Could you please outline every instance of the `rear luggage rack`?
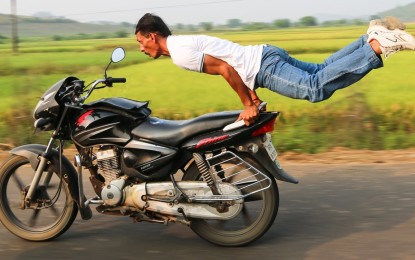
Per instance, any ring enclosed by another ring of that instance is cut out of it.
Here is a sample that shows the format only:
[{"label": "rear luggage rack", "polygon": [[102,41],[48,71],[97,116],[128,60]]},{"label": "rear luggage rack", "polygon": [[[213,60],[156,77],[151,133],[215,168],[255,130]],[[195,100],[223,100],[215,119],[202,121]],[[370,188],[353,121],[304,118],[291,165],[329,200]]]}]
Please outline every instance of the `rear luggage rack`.
[{"label": "rear luggage rack", "polygon": [[[271,186],[272,180],[265,174],[232,152],[226,151],[216,155],[215,155],[207,159],[211,174],[216,178],[216,182],[228,183],[237,186],[238,194],[222,194],[216,197],[223,197],[219,200],[237,200],[245,198],[249,196],[267,189]],[[218,185],[219,189],[220,185]]]}]

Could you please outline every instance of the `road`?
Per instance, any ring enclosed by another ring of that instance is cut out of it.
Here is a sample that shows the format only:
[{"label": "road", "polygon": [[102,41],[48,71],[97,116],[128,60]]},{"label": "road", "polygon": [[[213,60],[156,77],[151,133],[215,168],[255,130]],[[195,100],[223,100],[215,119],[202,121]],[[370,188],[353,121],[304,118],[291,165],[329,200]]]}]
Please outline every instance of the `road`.
[{"label": "road", "polygon": [[248,246],[239,248],[225,248],[212,245],[193,234],[189,228],[180,224],[163,225],[146,223],[134,223],[127,217],[119,217],[94,214],[93,220],[83,221],[78,217],[70,229],[55,241],[38,243],[24,241],[16,237],[0,226],[0,259],[182,259],[369,259],[415,259],[415,249],[413,242],[415,227],[415,163],[387,164],[377,164],[290,164],[285,167],[288,172],[300,179],[300,184],[296,185],[278,182],[280,193],[280,210],[275,222],[267,234],[259,240]]}]

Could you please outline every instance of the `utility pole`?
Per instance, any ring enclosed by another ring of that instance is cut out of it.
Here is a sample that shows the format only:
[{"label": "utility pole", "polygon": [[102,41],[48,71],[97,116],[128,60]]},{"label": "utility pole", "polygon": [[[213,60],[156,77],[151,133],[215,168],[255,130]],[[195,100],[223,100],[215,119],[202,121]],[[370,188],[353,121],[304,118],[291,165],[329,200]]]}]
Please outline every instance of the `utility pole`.
[{"label": "utility pole", "polygon": [[18,53],[18,30],[17,25],[18,21],[17,12],[16,1],[18,0],[11,0],[11,11],[12,29],[12,47],[13,53]]}]

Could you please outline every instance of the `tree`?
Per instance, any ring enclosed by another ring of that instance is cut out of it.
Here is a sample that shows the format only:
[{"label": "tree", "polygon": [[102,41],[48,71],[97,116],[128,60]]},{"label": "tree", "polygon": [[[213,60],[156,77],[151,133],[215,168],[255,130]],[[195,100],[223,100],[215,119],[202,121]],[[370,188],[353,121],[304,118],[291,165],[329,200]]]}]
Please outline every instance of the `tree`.
[{"label": "tree", "polygon": [[120,31],[115,32],[115,37],[120,38],[125,38],[129,36],[129,33],[127,31],[123,30],[118,30]]},{"label": "tree", "polygon": [[253,31],[266,29],[269,28],[268,24],[261,22],[255,22],[247,24],[243,27],[246,30],[253,30]]},{"label": "tree", "polygon": [[349,24],[349,21],[345,19],[339,19],[341,20],[336,20],[326,21],[321,24],[324,26],[333,26],[331,27],[339,26],[343,26]]},{"label": "tree", "polygon": [[196,27],[194,25],[190,24],[188,25],[187,26],[187,30],[192,32],[195,31],[196,31]]},{"label": "tree", "polygon": [[300,18],[299,22],[301,26],[307,26],[305,27],[316,26],[318,23],[316,18],[312,16],[307,16]]},{"label": "tree", "polygon": [[291,21],[288,19],[278,19],[274,21],[273,20],[273,25],[277,28],[287,28],[291,27]]},{"label": "tree", "polygon": [[64,39],[64,37],[59,35],[55,35],[51,38],[55,41],[60,41]]},{"label": "tree", "polygon": [[135,27],[135,25],[127,22],[121,22],[121,24],[120,25],[124,27],[130,27],[128,28],[132,27]]},{"label": "tree", "polygon": [[228,28],[238,28],[242,27],[242,23],[240,19],[229,19],[228,21],[227,19],[227,24],[226,24]]},{"label": "tree", "polygon": [[214,25],[210,22],[203,22],[198,25],[203,29],[203,30],[208,31],[212,30],[213,26]]},{"label": "tree", "polygon": [[361,19],[354,19],[353,21],[352,19],[352,24],[357,25],[363,25],[367,24],[367,22]]},{"label": "tree", "polygon": [[185,25],[182,23],[178,23],[173,27],[175,30],[182,31],[185,29]]},{"label": "tree", "polygon": [[374,15],[370,16],[370,19],[368,20],[373,20],[380,19],[382,18],[378,15]]}]

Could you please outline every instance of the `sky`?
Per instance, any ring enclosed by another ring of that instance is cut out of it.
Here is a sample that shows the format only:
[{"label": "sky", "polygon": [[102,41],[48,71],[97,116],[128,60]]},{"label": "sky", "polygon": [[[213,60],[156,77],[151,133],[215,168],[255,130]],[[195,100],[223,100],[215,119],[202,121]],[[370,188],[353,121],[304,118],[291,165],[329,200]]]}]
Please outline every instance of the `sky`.
[{"label": "sky", "polygon": [[[302,17],[309,15],[319,17],[323,15],[331,19],[332,15],[339,15],[348,19],[365,17],[400,6],[415,2],[415,0],[389,0],[385,1],[375,0],[350,0],[346,1],[332,0],[208,0],[154,0],[148,1],[130,0],[25,0],[17,0],[17,14],[22,15],[32,15],[39,12],[48,12],[56,16],[60,16],[83,22],[102,21],[126,22],[135,24],[141,16],[148,12],[160,15],[167,24],[174,25],[179,23],[186,24],[198,24],[202,22],[211,22],[215,24],[223,24],[230,19],[239,19],[244,22],[271,22],[277,19],[288,19],[295,21]],[[11,14],[10,0],[0,0],[0,14]]]}]

